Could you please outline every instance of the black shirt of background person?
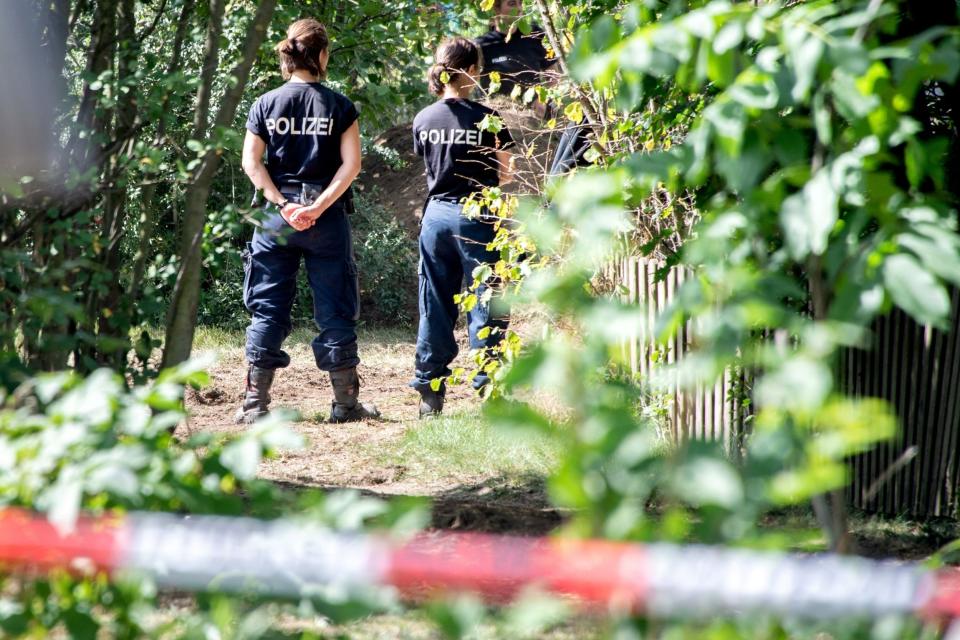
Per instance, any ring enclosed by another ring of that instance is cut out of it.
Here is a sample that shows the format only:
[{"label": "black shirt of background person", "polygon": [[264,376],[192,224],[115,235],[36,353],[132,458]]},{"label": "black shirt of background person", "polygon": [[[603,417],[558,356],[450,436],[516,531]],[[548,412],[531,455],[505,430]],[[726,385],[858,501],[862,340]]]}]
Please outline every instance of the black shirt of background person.
[{"label": "black shirt of background person", "polygon": [[267,170],[276,186],[310,184],[322,189],[328,186],[342,163],[340,148],[342,134],[358,119],[358,111],[349,99],[320,83],[288,82],[283,85],[262,95],[251,107],[246,125],[247,129],[265,140],[267,149]]},{"label": "black shirt of background person", "polygon": [[517,29],[507,41],[507,36],[494,27],[474,41],[481,47],[484,63],[484,74],[481,83],[484,88],[489,87],[489,73],[495,71],[501,74],[501,87],[498,92],[509,95],[516,84],[526,87],[537,85],[542,82],[542,72],[554,64],[555,60],[548,59],[546,50],[542,43],[544,32],[535,24],[530,33],[525,36]]},{"label": "black shirt of background person", "polygon": [[418,113],[413,122],[414,151],[425,159],[429,197],[457,202],[486,187],[498,186],[499,178],[496,150],[505,150],[513,146],[514,142],[508,130],[504,128],[497,134],[479,130],[477,126],[487,115],[499,115],[493,109],[467,99],[446,98],[437,102]]}]

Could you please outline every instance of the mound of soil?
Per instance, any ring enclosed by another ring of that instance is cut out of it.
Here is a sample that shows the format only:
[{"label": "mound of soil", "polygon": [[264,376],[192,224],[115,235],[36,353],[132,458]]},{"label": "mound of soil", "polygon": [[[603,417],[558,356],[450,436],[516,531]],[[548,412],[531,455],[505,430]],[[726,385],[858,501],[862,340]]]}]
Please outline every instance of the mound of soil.
[{"label": "mound of soil", "polygon": [[371,153],[364,158],[363,169],[356,183],[357,188],[371,196],[387,210],[415,238],[419,232],[419,219],[427,193],[426,177],[422,159],[413,152],[410,123],[390,128],[375,140],[375,144],[395,151],[401,159],[401,167],[396,169],[391,167],[382,155]]}]

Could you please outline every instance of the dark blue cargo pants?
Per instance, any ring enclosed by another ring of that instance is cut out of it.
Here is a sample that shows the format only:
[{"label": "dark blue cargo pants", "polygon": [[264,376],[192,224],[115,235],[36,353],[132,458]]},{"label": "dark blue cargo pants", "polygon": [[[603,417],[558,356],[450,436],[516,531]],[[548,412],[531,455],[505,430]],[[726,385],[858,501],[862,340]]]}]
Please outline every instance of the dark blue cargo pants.
[{"label": "dark blue cargo pants", "polygon": [[296,281],[301,262],[305,262],[308,280],[313,296],[313,314],[318,333],[312,344],[317,366],[325,372],[355,367],[359,362],[355,327],[359,312],[359,295],[356,264],[354,259],[350,225],[345,206],[341,200],[325,211],[311,228],[297,232],[283,219],[275,205],[269,205],[263,227],[256,230],[245,263],[244,304],[253,315],[247,331],[246,358],[251,365],[267,369],[273,369],[289,366],[290,356],[280,347],[292,330],[291,309],[296,293]]},{"label": "dark blue cargo pants", "polygon": [[[468,219],[462,215],[462,207],[457,203],[430,199],[423,215],[419,239],[420,252],[419,273],[419,325],[415,363],[415,378],[410,385],[419,391],[429,390],[431,380],[451,375],[449,366],[459,351],[454,335],[454,328],[459,312],[453,297],[462,291],[464,277],[471,279],[474,268],[482,263],[494,264],[499,258],[498,253],[487,249],[495,234],[493,225],[480,219]],[[478,304],[466,315],[471,349],[492,348],[499,343],[507,326],[507,319],[492,317],[489,305]],[[478,338],[479,330],[486,326],[500,328],[483,339]],[[473,386],[478,389],[489,381],[486,374],[480,374],[473,381]],[[482,287],[477,293],[479,298],[483,292]]]}]

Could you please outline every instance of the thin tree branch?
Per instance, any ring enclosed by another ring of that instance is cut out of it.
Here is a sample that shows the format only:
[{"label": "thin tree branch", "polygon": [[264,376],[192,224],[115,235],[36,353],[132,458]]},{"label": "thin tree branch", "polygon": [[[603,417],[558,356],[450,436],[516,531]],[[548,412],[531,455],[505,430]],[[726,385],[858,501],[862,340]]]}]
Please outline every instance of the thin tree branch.
[{"label": "thin tree branch", "polygon": [[144,42],[155,31],[166,8],[167,0],[161,0],[160,6],[157,10],[154,18],[150,25],[138,36],[136,36],[137,41]]}]

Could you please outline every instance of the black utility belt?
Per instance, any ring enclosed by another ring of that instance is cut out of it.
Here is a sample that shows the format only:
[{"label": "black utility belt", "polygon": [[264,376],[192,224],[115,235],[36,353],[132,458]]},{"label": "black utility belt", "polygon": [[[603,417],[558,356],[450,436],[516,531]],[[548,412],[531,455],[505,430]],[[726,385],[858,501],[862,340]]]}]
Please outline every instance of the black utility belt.
[{"label": "black utility belt", "polygon": [[278,190],[286,197],[300,204],[303,204],[315,201],[325,189],[327,185],[304,183],[290,183],[286,184],[278,185]]},{"label": "black utility belt", "polygon": [[[321,184],[299,183],[290,183],[277,186],[280,193],[294,202],[298,204],[308,204],[312,203],[321,195],[328,185]],[[336,201],[330,207],[344,206],[348,214],[354,212],[352,188],[348,188],[344,194]]]}]

